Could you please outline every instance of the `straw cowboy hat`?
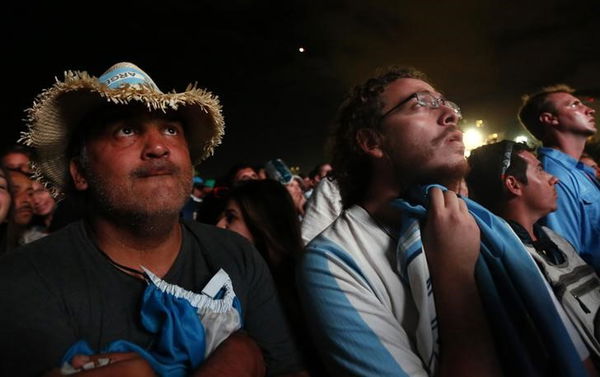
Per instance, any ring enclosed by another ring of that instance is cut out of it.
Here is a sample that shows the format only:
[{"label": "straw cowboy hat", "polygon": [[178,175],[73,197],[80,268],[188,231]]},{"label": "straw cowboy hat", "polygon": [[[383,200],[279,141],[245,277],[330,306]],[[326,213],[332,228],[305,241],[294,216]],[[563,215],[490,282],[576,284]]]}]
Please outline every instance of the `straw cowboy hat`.
[{"label": "straw cowboy hat", "polygon": [[68,162],[67,150],[74,132],[86,115],[105,104],[110,103],[125,105],[142,102],[150,110],[176,110],[186,126],[186,134],[192,161],[195,165],[212,154],[215,147],[220,144],[224,131],[224,122],[218,98],[209,92],[190,84],[184,92],[163,93],[146,73],[132,63],[118,63],[110,68],[98,78],[91,76],[86,72],[65,71],[65,78],[62,82],[57,79],[54,85],[37,96],[32,108],[27,110],[28,130],[23,133],[21,141],[35,149],[34,170],[39,179],[49,184],[54,193],[64,189],[68,180]]}]

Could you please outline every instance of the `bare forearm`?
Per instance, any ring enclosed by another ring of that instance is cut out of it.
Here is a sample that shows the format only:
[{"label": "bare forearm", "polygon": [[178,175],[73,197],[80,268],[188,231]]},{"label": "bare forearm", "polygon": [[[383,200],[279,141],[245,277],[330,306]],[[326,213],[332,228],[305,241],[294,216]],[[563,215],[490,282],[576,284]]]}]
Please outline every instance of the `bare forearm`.
[{"label": "bare forearm", "polygon": [[[75,355],[70,362],[72,368],[79,371],[71,376],[102,377],[121,376],[144,377],[156,376],[153,369],[147,361],[138,354],[132,352],[130,353],[116,353],[98,354],[89,356],[85,355]],[[54,369],[43,376],[46,377],[58,377],[63,375],[60,369]]]},{"label": "bare forearm", "polygon": [[474,277],[475,265],[480,252],[480,233],[474,219],[469,213],[465,202],[450,191],[443,192],[435,187],[430,192],[430,207],[423,235],[423,245],[427,258],[435,300],[439,326],[440,350],[439,376],[497,376],[501,374],[494,347],[493,340],[484,313]]},{"label": "bare forearm", "polygon": [[446,276],[432,276],[432,281],[439,324],[440,348],[440,359],[439,376],[500,376],[501,372],[496,354],[492,336],[484,314],[479,294],[473,276]]},{"label": "bare forearm", "polygon": [[261,350],[253,340],[247,336],[239,333],[233,334],[219,346],[193,375],[195,377],[202,377],[206,376],[217,377],[235,376],[244,377],[256,377],[265,375],[265,366]]}]

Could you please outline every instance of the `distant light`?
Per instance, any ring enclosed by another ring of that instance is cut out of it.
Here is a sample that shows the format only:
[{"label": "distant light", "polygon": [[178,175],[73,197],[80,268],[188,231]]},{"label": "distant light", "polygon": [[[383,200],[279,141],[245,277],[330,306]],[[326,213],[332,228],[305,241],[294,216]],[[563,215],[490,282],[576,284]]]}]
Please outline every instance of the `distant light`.
[{"label": "distant light", "polygon": [[306,51],[305,50],[303,47],[299,47],[298,50],[301,54],[302,53]]},{"label": "distant light", "polygon": [[527,143],[528,141],[528,137],[523,135],[520,135],[514,138],[515,142],[520,143]]},{"label": "distant light", "polygon": [[489,144],[494,143],[498,141],[499,135],[498,133],[492,133],[488,135],[487,136],[485,139],[485,144]]},{"label": "distant light", "polygon": [[475,122],[477,128],[478,128],[482,127],[484,123],[483,120],[476,120],[476,124]]},{"label": "distant light", "polygon": [[464,132],[463,137],[463,144],[464,142],[466,152],[468,153],[472,150],[484,144],[484,138],[482,134],[478,129],[474,128],[470,128]]}]

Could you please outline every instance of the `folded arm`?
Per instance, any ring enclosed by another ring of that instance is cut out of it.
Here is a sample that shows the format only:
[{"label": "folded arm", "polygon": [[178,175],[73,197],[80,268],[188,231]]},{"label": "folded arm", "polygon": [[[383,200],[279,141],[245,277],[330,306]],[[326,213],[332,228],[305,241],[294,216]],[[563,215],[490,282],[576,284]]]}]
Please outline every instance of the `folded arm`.
[{"label": "folded arm", "polygon": [[261,350],[256,343],[249,337],[240,332],[237,332],[228,337],[210,356],[193,375],[195,377],[202,377],[206,376],[219,377],[231,376],[248,377],[253,377],[264,376],[266,370]]}]

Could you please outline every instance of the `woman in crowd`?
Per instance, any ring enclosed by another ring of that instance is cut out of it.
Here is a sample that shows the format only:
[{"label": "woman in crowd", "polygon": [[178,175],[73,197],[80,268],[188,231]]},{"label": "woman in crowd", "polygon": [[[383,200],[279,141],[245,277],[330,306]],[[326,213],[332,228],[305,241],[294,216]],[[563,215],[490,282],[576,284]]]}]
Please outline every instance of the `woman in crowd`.
[{"label": "woman in crowd", "polygon": [[285,188],[280,184],[272,180],[258,180],[245,182],[234,188],[229,194],[225,210],[216,226],[237,232],[252,242],[267,262],[276,281],[290,280],[293,272],[294,258],[302,251],[299,222],[292,199]]},{"label": "woman in crowd", "polygon": [[7,219],[7,232],[4,252],[9,252],[27,242],[33,241],[31,239],[24,237],[29,228],[33,216],[32,195],[32,182],[29,174],[19,170],[6,169],[5,172],[11,199],[11,204]]},{"label": "woman in crowd", "polygon": [[29,226],[22,237],[23,244],[29,243],[46,236],[50,233],[49,229],[51,224],[56,206],[56,201],[40,181],[33,180],[31,183],[32,189],[31,203],[33,212],[33,217]]},{"label": "woman in crowd", "polygon": [[293,332],[306,360],[307,366],[313,376],[322,375],[322,371],[316,358],[312,353],[314,348],[310,343],[304,323],[296,289],[294,269],[296,257],[301,253],[303,248],[298,217],[293,200],[284,186],[273,180],[251,180],[243,183],[233,189],[229,194],[226,207],[216,226],[234,231],[248,239],[262,255],[270,269],[279,293],[280,300]]},{"label": "woman in crowd", "polygon": [[3,253],[6,247],[7,231],[7,219],[11,204],[11,197],[8,185],[8,182],[5,170],[0,166],[0,255]]},{"label": "woman in crowd", "polygon": [[56,207],[56,202],[48,190],[38,181],[32,181],[33,194],[32,201],[33,202],[34,222],[40,225],[47,231],[51,223],[54,211]]}]

